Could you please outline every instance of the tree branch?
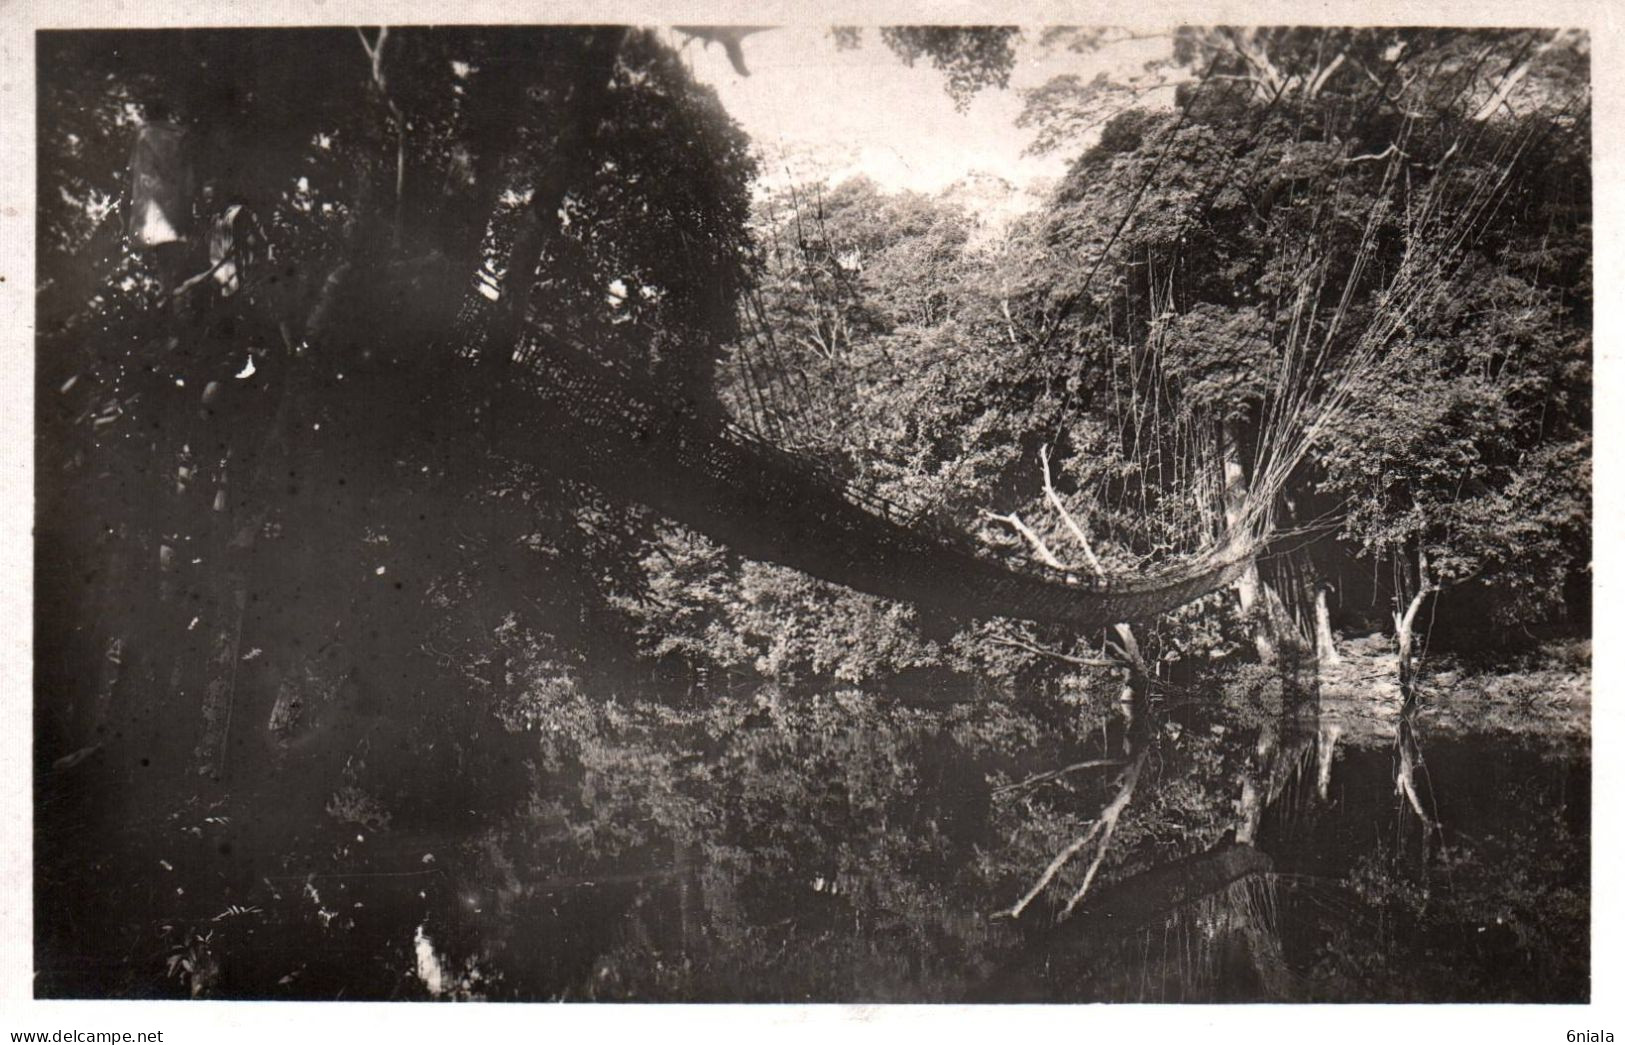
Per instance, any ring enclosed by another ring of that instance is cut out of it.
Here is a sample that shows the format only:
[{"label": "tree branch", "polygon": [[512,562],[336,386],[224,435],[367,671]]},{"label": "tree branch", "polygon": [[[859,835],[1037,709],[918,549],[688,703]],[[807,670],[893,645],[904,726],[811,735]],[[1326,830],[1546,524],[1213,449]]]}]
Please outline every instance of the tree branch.
[{"label": "tree branch", "polygon": [[[1227,32],[1235,46],[1237,53],[1247,64],[1257,71],[1257,76],[1253,78],[1261,91],[1266,94],[1278,94],[1285,89],[1285,80],[1277,67],[1269,57],[1265,49],[1254,40],[1248,40],[1241,30],[1231,29]],[[1254,30],[1256,34],[1263,30]]]},{"label": "tree branch", "polygon": [[370,62],[372,79],[381,93],[387,90],[382,68],[383,53],[389,30],[387,26],[379,27],[376,41],[369,41],[362,29],[358,26],[356,31]]},{"label": "tree branch", "polygon": [[994,917],[1018,918],[1038,895],[1044,890],[1068,861],[1098,839],[1098,846],[1083,883],[1064,908],[1061,918],[1068,916],[1090,887],[1109,848],[1110,840],[1123,813],[1131,801],[1149,753],[1149,746],[1142,744],[1117,781],[1118,792],[1086,832],[1062,849],[1050,862],[1033,886],[1011,907],[995,913]]},{"label": "tree branch", "polygon": [[1440,590],[1440,586],[1431,578],[1425,551],[1418,550],[1418,589],[1403,614],[1395,613],[1396,637],[1402,641],[1406,641],[1412,632],[1415,619],[1426,598]]},{"label": "tree branch", "polygon": [[1396,153],[1403,158],[1408,155],[1395,144],[1391,143],[1381,153],[1367,154],[1345,158],[1342,162],[1347,165],[1362,162],[1385,160]]},{"label": "tree branch", "polygon": [[1041,538],[1024,523],[1016,513],[1001,515],[984,509],[982,515],[989,519],[1008,524],[1024,537],[1032,546],[1036,555],[1047,565],[1053,568],[1070,573],[1073,569],[1058,559]]},{"label": "tree branch", "polygon": [[1106,580],[1106,575],[1102,565],[1093,551],[1087,536],[1065,507],[1053,486],[1047,447],[1041,446],[1039,452],[1042,466],[1044,491],[1047,499],[1069,530],[1083,552],[1092,569],[1101,580]]},{"label": "tree branch", "polygon": [[1152,673],[1142,653],[1131,625],[1125,622],[1120,622],[1114,625],[1114,629],[1121,640],[1121,644],[1108,644],[1124,662],[1137,671],[1149,682],[1153,680]]},{"label": "tree branch", "polygon": [[1087,833],[1076,839],[1055,856],[1037,881],[1028,892],[1009,908],[994,913],[994,917],[1019,918],[1026,908],[1043,890],[1071,857],[1091,843],[1101,830],[1102,822],[1096,819]]},{"label": "tree branch", "polygon": [[1059,916],[1063,919],[1068,917],[1088,892],[1109,849],[1110,841],[1123,813],[1132,799],[1142,770],[1148,758],[1149,750],[1147,746],[1142,748],[1120,778],[1118,793],[1102,814],[1099,823],[1103,827],[1095,856],[1085,875],[1084,881],[1068,901]]},{"label": "tree branch", "polygon": [[1120,666],[1115,662],[1106,658],[1090,658],[1071,655],[1025,642],[1011,636],[995,635],[989,637],[994,643],[1004,645],[1079,666],[1101,668],[1110,668]]},{"label": "tree branch", "polygon": [[1337,55],[1332,62],[1317,71],[1305,86],[1305,97],[1311,101],[1315,98],[1330,78],[1345,62],[1347,58],[1346,52]]},{"label": "tree branch", "polygon": [[403,114],[389,94],[383,68],[384,49],[390,32],[388,26],[380,26],[375,41],[370,42],[361,28],[356,26],[357,35],[369,59],[371,76],[378,93],[390,112],[396,131],[396,207],[394,231],[395,241],[398,248],[401,231],[401,210],[404,192],[405,141],[405,123]]},{"label": "tree branch", "polygon": [[1472,119],[1480,122],[1486,120],[1504,105],[1508,103],[1512,94],[1529,73],[1533,64],[1539,57],[1552,49],[1569,36],[1571,30],[1559,29],[1514,69],[1503,75],[1501,82],[1488,100],[1473,114]]}]

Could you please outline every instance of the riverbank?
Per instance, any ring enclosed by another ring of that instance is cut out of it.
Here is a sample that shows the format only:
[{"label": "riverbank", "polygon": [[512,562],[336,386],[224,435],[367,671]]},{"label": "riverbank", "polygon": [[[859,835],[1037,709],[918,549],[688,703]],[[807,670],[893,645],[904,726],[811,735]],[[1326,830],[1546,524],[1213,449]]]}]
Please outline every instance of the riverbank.
[{"label": "riverbank", "polygon": [[[1589,742],[1591,714],[1591,642],[1585,639],[1559,640],[1495,664],[1476,662],[1456,654],[1443,653],[1425,657],[1421,664],[1421,727],[1431,734],[1512,733],[1569,742]],[[1341,726],[1341,742],[1359,747],[1392,744],[1402,702],[1399,690],[1397,655],[1389,636],[1375,633],[1339,641],[1340,664],[1321,666],[1321,720]]]}]

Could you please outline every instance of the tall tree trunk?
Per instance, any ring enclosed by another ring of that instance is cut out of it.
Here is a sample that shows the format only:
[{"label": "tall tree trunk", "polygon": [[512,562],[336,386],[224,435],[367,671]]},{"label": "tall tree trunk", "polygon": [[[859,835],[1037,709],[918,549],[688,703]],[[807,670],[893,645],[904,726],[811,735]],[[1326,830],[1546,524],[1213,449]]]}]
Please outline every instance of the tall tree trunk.
[{"label": "tall tree trunk", "polygon": [[1242,768],[1235,834],[1237,843],[1257,844],[1267,814],[1280,800],[1303,801],[1307,794],[1298,786],[1312,759],[1320,752],[1323,738],[1320,693],[1317,680],[1312,677],[1306,680],[1294,672],[1282,676],[1283,690],[1281,711],[1262,722],[1252,751]]},{"label": "tall tree trunk", "polygon": [[[1278,663],[1280,649],[1272,622],[1264,585],[1256,561],[1249,561],[1234,583],[1243,617],[1248,623],[1260,662],[1267,665]],[[1221,426],[1223,481],[1223,502],[1226,531],[1233,535],[1242,528],[1244,512],[1249,492],[1248,476],[1240,454],[1240,440],[1235,421],[1224,421]]]},{"label": "tall tree trunk", "polygon": [[1331,626],[1328,596],[1328,586],[1322,582],[1315,585],[1314,613],[1315,627],[1315,652],[1320,665],[1335,665],[1341,663],[1341,658],[1337,648]]},{"label": "tall tree trunk", "polygon": [[[511,361],[516,344],[525,324],[530,297],[544,251],[560,225],[560,212],[570,191],[579,190],[592,175],[588,151],[609,104],[611,79],[625,30],[607,28],[593,31],[572,61],[578,69],[548,155],[536,170],[530,169],[534,161],[523,147],[508,158],[507,180],[530,181],[531,199],[518,218],[508,254],[500,297],[488,318],[488,356],[483,361],[498,365]],[[493,199],[493,216],[501,205]]]},{"label": "tall tree trunk", "polygon": [[1425,809],[1416,785],[1416,773],[1422,764],[1422,754],[1414,723],[1420,706],[1415,657],[1415,634],[1418,615],[1427,598],[1438,590],[1431,576],[1426,550],[1418,547],[1416,563],[1416,591],[1404,611],[1395,613],[1396,639],[1399,682],[1402,698],[1402,706],[1396,730],[1396,758],[1395,775],[1396,791],[1404,797],[1423,824],[1425,842],[1438,825]]},{"label": "tall tree trunk", "polygon": [[1272,721],[1263,725],[1254,749],[1243,772],[1235,835],[1237,844],[1254,845],[1257,840],[1269,800],[1268,791],[1272,761],[1279,751],[1279,726]]},{"label": "tall tree trunk", "polygon": [[1395,611],[1395,638],[1398,657],[1399,682],[1403,698],[1409,703],[1415,695],[1415,625],[1420,610],[1429,596],[1436,592],[1437,588],[1431,577],[1428,560],[1425,550],[1419,548],[1417,552],[1416,569],[1416,590],[1407,607],[1402,611]]},{"label": "tall tree trunk", "polygon": [[1317,740],[1317,770],[1316,793],[1319,800],[1323,803],[1328,802],[1333,768],[1337,753],[1337,746],[1343,729],[1339,723],[1322,720],[1319,725]]}]

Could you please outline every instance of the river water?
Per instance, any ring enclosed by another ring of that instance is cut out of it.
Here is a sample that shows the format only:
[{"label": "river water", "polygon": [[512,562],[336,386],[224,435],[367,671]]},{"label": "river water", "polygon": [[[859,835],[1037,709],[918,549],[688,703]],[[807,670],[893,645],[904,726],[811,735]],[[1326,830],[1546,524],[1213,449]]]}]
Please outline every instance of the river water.
[{"label": "river water", "polygon": [[720,693],[611,698],[563,685],[520,717],[404,694],[393,701],[340,696],[319,732],[293,745],[274,740],[262,722],[237,726],[225,775],[202,780],[159,713],[130,711],[100,748],[70,767],[40,766],[36,824],[36,992],[43,996],[403,999],[774,1001],[1583,1001],[1589,997],[1590,766],[1585,714],[1444,678],[1417,719],[1419,811],[1397,788],[1392,693],[1344,686],[1283,697],[1277,687],[1240,685],[1158,694],[1143,725],[1144,770],[1077,915],[1056,923],[1095,850],[1086,847],[1018,918],[999,917],[1117,793],[1121,763],[1032,780],[1062,766],[1126,758],[1124,724],[1018,699],[936,702],[852,690],[806,693],[763,687]]}]

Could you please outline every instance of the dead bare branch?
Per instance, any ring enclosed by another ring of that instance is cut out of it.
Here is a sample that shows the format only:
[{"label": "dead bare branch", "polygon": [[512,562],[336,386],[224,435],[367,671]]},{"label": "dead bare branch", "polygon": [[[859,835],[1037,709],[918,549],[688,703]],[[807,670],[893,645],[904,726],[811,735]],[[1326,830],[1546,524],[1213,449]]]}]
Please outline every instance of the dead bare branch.
[{"label": "dead bare branch", "polygon": [[1343,160],[1343,164],[1352,164],[1362,162],[1378,161],[1386,159],[1396,154],[1404,158],[1407,154],[1394,143],[1390,143],[1387,148],[1380,152],[1349,157]]},{"label": "dead bare branch", "polygon": [[1304,91],[1307,98],[1312,99],[1316,97],[1331,77],[1345,62],[1348,56],[1346,52],[1337,55],[1332,61],[1312,75],[1305,86]]},{"label": "dead bare branch", "polygon": [[1105,581],[1106,574],[1085,533],[1065,507],[1053,485],[1047,447],[1040,446],[1040,458],[1042,466],[1044,491],[1047,499],[1069,530],[1079,545],[1091,567],[1098,577]]},{"label": "dead bare branch", "polygon": [[1016,513],[1001,515],[984,509],[982,513],[988,519],[1008,524],[1024,537],[1032,546],[1035,553],[1045,565],[1068,573],[1073,572],[1072,568],[1058,559],[1041,538],[1024,523]]},{"label": "dead bare branch", "polygon": [[1536,60],[1571,37],[1572,30],[1558,29],[1526,59],[1514,68],[1508,70],[1494,92],[1472,116],[1474,121],[1485,121],[1505,105],[1510,111],[1510,99],[1517,88],[1527,76]]}]

